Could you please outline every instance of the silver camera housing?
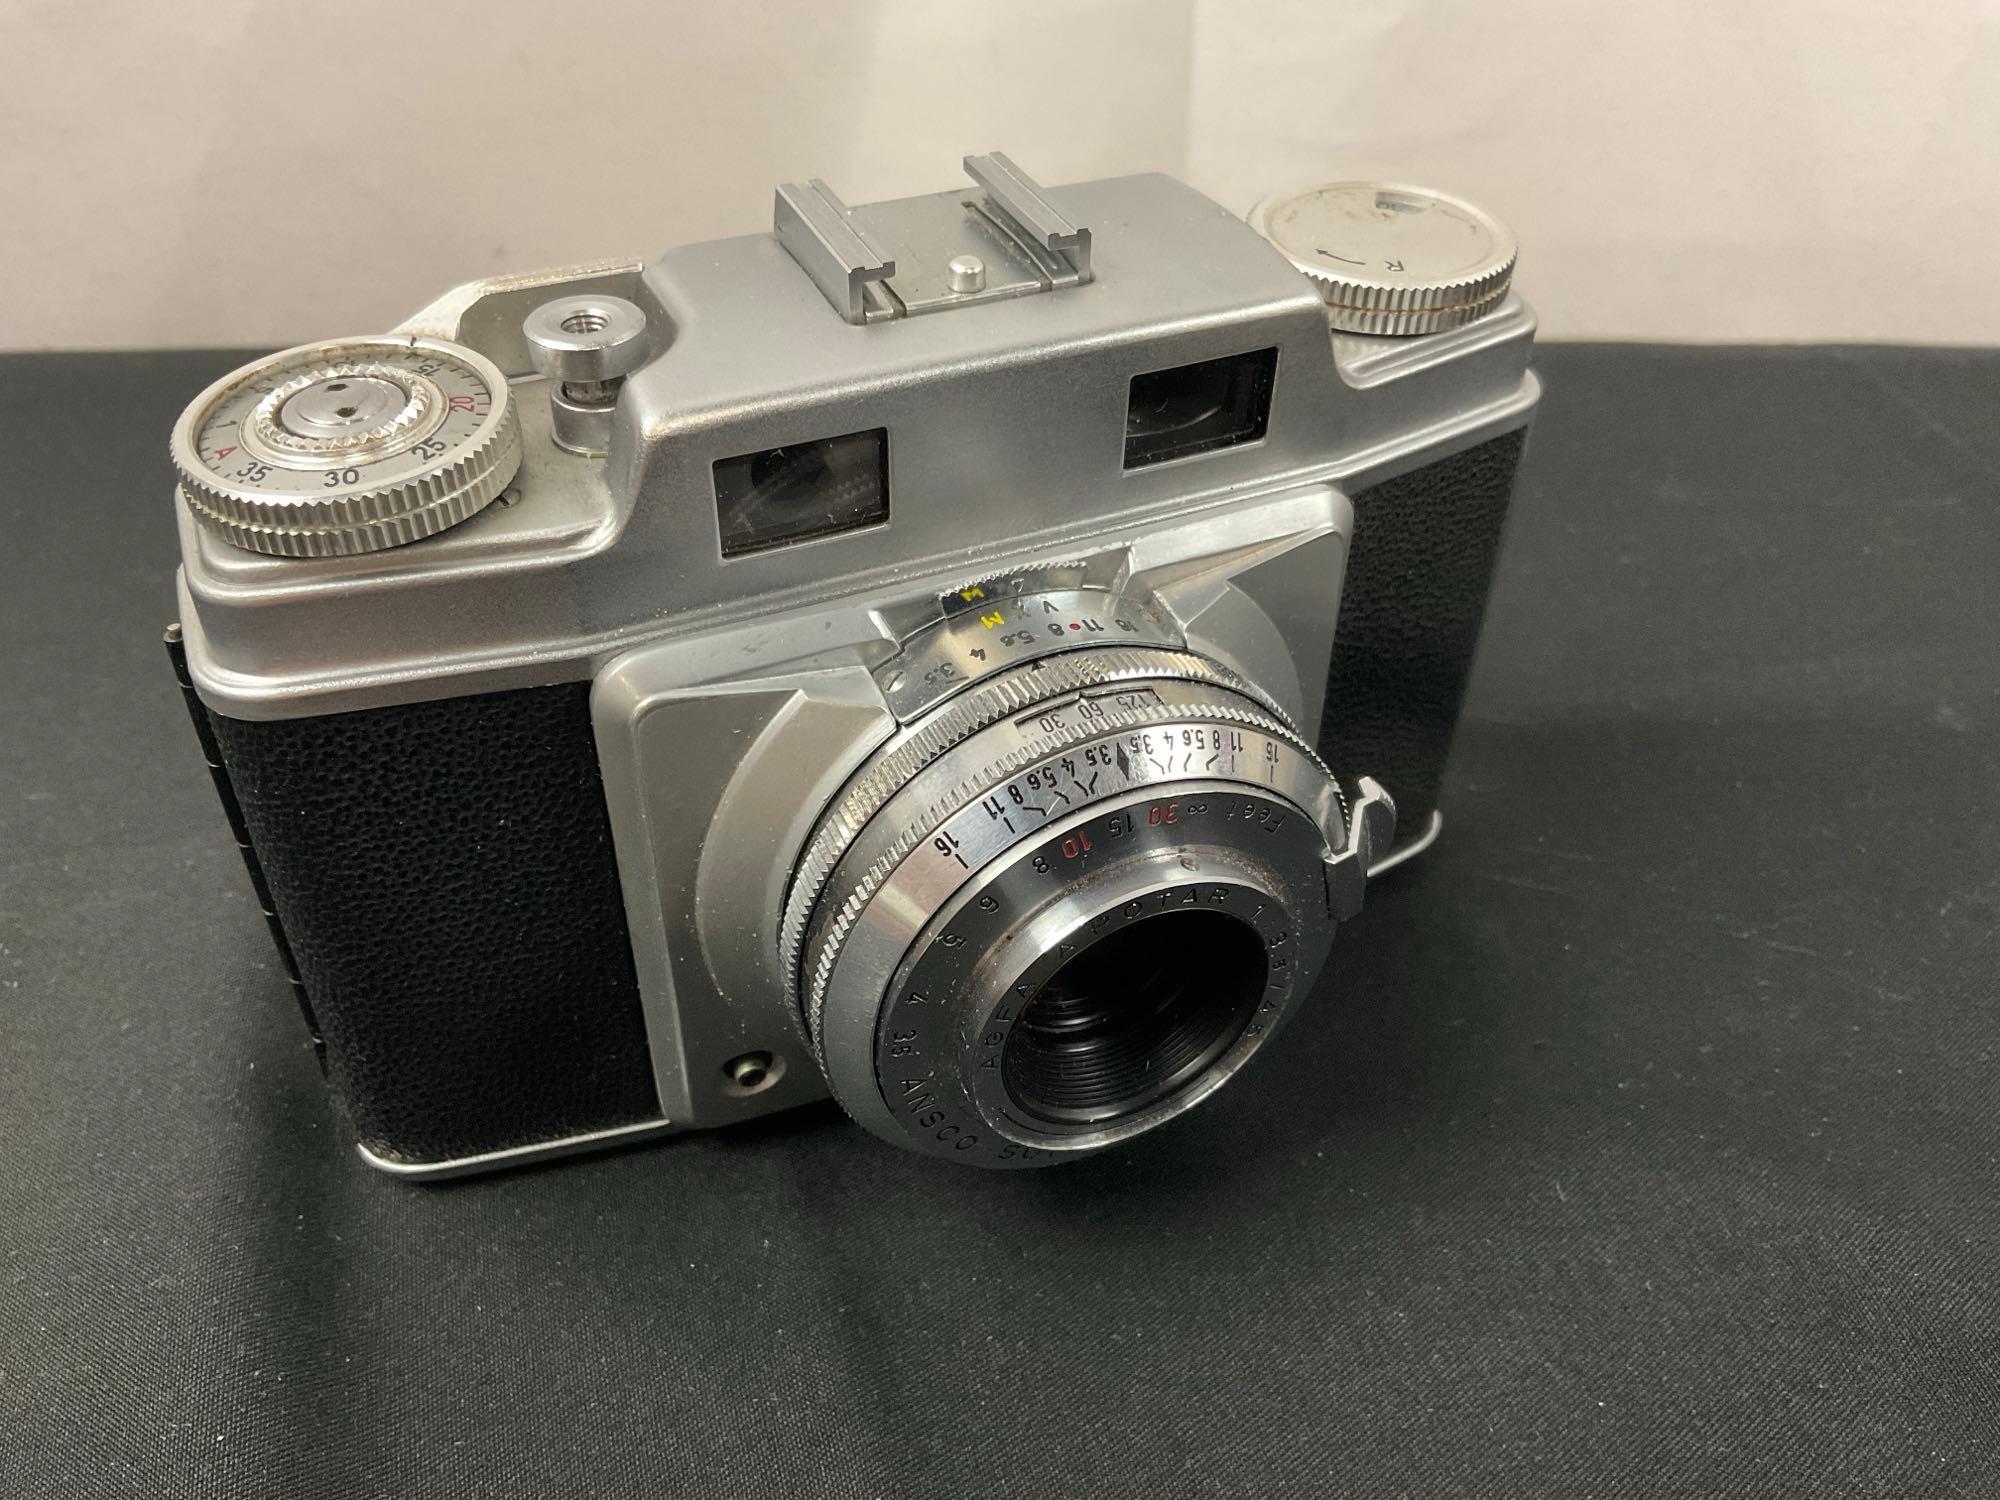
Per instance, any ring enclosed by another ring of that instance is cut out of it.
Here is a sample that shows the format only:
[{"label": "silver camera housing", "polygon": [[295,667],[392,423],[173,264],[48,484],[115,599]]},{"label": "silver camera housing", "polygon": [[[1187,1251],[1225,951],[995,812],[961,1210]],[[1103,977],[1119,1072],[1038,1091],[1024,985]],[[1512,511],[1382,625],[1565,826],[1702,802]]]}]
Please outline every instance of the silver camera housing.
[{"label": "silver camera housing", "polygon": [[[1125,675],[1064,687],[1062,702],[1147,674],[1163,657],[1196,661],[1311,749],[1321,723],[1357,493],[1524,425],[1537,401],[1531,312],[1513,293],[1464,326],[1412,339],[1335,333],[1322,294],[1239,219],[1170,177],[1145,175],[1074,184],[1008,210],[1006,181],[984,201],[959,190],[848,211],[821,188],[780,190],[777,231],[679,248],[658,258],[477,282],[451,292],[397,330],[473,349],[508,378],[521,425],[521,468],[501,501],[416,546],[302,561],[239,550],[181,510],[180,608],[188,678],[209,713],[244,721],[291,719],[585,680],[659,1108],[658,1118],[444,1159],[411,1160],[362,1145],[375,1165],[407,1175],[444,1175],[669,1131],[727,1125],[825,1097],[829,1084],[801,1027],[786,908],[818,830],[859,773],[1005,674],[1086,655],[1065,639],[974,662],[966,603],[1128,615],[1132,628],[1092,649],[1138,654]],[[888,432],[889,515],[879,523],[728,557],[719,532],[714,465],[733,456],[877,428]],[[1140,468],[1120,461],[1134,377],[1255,349],[1277,350],[1267,429],[1254,441]],[[652,346],[605,412],[601,459],[558,444],[565,398],[536,367],[522,324],[552,298],[618,296],[644,311]],[[1423,847],[1436,826],[1403,827],[1393,856],[1358,766],[1342,766],[1348,798],[1302,793],[1328,861],[1378,869]],[[823,211],[828,202],[898,244],[902,275],[835,276]],[[851,1086],[841,1093],[863,1125],[922,1150],[890,1103]],[[824,1055],[832,1072],[865,1068],[872,1039],[850,1028]],[[986,276],[974,291],[958,264],[976,211]],[[1079,241],[1025,221],[1041,210],[1088,229]]]}]

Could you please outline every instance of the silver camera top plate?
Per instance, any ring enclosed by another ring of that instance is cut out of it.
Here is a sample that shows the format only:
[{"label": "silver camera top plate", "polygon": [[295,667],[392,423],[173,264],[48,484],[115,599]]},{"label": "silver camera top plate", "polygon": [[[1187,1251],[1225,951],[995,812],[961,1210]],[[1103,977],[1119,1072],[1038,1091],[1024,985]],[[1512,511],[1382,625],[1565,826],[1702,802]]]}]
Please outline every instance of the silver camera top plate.
[{"label": "silver camera top plate", "polygon": [[[1173,179],[1148,174],[1047,189],[1041,200],[1068,224],[1092,226],[1088,283],[966,306],[949,314],[848,323],[774,235],[760,234],[674,249],[641,272],[629,261],[471,284],[425,309],[403,331],[464,341],[522,385],[535,378],[519,322],[538,302],[569,288],[626,296],[655,320],[655,355],[623,384],[604,461],[558,449],[538,390],[518,392],[524,458],[512,492],[477,516],[424,543],[367,556],[300,560],[245,553],[182,517],[181,603],[191,675],[210,707],[238,718],[288,717],[593,676],[612,656],[651,639],[732,636],[725,658],[769,662],[861,640],[894,651],[882,606],[1038,560],[1093,551],[1103,537],[1230,508],[1304,483],[1369,484],[1520,423],[1539,391],[1527,364],[1534,319],[1517,297],[1470,326],[1410,341],[1329,335],[1324,304],[1285,259],[1240,220]],[[884,428],[892,505],[884,524],[725,559],[711,473],[717,460],[806,439]],[[1279,352],[1268,430],[1259,441],[1192,458],[1126,470],[1118,448],[1134,375],[1264,346]],[[966,214],[964,191],[876,206],[879,225]]]}]

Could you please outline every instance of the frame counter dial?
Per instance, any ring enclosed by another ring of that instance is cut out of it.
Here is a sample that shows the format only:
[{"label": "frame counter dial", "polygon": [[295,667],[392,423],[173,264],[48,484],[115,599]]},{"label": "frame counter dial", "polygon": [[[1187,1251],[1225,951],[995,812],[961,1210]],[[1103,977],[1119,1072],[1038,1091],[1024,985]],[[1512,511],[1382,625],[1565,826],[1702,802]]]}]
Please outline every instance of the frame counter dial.
[{"label": "frame counter dial", "polygon": [[181,497],[197,522],[236,546],[277,556],[314,557],[367,553],[419,540],[465,520],[499,496],[518,471],[522,445],[507,381],[496,365],[468,348],[429,338],[382,336],[308,345],[281,352],[226,376],[193,401],[176,424],[171,444]]},{"label": "frame counter dial", "polygon": [[1330,325],[1345,332],[1397,336],[1434,333],[1466,324],[1498,308],[1508,289],[1518,253],[1515,237],[1500,221],[1466,200],[1422,187],[1367,181],[1334,182],[1266,199],[1253,210],[1249,223],[1315,285],[1328,305]]}]

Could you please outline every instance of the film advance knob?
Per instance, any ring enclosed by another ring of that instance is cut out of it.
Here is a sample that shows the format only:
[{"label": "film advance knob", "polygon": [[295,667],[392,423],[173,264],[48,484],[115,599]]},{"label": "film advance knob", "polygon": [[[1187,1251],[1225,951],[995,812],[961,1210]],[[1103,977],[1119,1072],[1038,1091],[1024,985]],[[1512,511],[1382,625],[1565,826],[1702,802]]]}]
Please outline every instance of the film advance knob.
[{"label": "film advance knob", "polygon": [[1319,288],[1334,327],[1350,332],[1393,335],[1432,333],[1467,323],[1498,306],[1509,286],[1517,251],[1514,235],[1499,221],[1465,200],[1415,186],[1372,182],[1336,182],[1268,198],[1253,210],[1249,222]]},{"label": "film advance knob", "polygon": [[384,336],[300,346],[246,366],[213,385],[185,409],[173,432],[172,451],[182,498],[195,521],[239,547],[280,557],[322,557],[372,552],[422,539],[463,521],[499,496],[518,471],[522,445],[506,378],[495,365],[470,349],[436,339]]}]

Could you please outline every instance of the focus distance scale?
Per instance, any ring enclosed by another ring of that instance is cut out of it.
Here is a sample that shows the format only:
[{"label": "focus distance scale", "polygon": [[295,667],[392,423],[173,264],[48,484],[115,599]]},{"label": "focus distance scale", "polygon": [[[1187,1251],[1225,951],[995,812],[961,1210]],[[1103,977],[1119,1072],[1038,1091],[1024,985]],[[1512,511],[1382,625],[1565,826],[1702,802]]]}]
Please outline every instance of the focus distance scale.
[{"label": "focus distance scale", "polygon": [[429,338],[381,336],[299,346],[239,370],[213,385],[185,410],[172,435],[172,453],[184,502],[198,522],[236,546],[280,557],[317,557],[367,553],[422,539],[466,519],[500,495],[518,471],[522,448],[507,381],[496,365],[468,348]]}]

